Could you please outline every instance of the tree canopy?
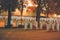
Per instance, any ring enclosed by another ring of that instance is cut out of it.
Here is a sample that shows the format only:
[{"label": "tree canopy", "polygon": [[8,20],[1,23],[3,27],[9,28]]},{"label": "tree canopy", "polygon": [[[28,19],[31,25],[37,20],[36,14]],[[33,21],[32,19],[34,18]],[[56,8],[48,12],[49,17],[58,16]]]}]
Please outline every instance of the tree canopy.
[{"label": "tree canopy", "polygon": [[1,0],[2,9],[4,10],[8,10],[6,9],[11,8],[13,10],[18,7],[18,0]]}]

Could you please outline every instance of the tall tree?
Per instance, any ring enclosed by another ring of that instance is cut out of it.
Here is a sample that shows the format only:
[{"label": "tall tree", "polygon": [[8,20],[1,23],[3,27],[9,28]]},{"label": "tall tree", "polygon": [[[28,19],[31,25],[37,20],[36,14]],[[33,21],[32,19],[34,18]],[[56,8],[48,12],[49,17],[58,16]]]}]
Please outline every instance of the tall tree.
[{"label": "tall tree", "polygon": [[36,20],[38,23],[38,28],[40,24],[39,22],[40,18],[41,7],[40,3],[41,5],[41,0],[37,0],[38,6],[37,7],[36,16]]},{"label": "tall tree", "polygon": [[18,9],[20,10],[21,14],[21,27],[22,25],[22,19],[23,7],[24,0],[19,0],[19,5]]},{"label": "tall tree", "polygon": [[18,0],[3,0],[1,1],[2,5],[2,10],[7,10],[8,12],[8,23],[6,24],[9,24],[5,27],[10,28],[11,26],[11,12],[13,9],[14,11],[17,6],[18,2]]}]

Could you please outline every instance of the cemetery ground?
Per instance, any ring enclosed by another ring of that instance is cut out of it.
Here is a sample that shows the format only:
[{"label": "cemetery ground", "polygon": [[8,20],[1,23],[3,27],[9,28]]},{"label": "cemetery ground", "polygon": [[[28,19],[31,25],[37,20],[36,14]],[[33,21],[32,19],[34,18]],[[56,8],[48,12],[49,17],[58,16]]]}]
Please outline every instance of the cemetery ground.
[{"label": "cemetery ground", "polygon": [[60,32],[48,32],[45,30],[26,30],[18,28],[13,28],[7,29],[3,28],[1,29],[0,30],[0,40],[60,40]]}]

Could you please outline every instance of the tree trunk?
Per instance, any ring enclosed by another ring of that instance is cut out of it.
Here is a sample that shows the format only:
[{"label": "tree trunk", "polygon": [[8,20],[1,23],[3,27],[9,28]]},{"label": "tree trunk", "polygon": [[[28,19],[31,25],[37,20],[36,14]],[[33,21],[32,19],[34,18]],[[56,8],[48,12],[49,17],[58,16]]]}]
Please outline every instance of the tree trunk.
[{"label": "tree trunk", "polygon": [[11,25],[11,9],[9,7],[8,12],[8,26],[10,29]]},{"label": "tree trunk", "polygon": [[11,8],[8,8],[8,18],[6,28],[11,28],[12,27],[11,22]]},{"label": "tree trunk", "polygon": [[22,26],[22,20],[23,8],[23,0],[21,0],[21,28]]},{"label": "tree trunk", "polygon": [[41,0],[36,1],[38,2],[38,5],[36,13],[37,17],[36,15],[36,19],[38,23],[38,28],[40,25],[40,14],[41,8],[40,3],[41,5]]}]

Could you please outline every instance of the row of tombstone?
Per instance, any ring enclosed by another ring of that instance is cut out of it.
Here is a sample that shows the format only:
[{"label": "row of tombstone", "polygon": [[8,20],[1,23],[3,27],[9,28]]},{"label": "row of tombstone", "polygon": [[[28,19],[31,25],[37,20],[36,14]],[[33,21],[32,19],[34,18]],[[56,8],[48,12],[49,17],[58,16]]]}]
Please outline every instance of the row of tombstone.
[{"label": "row of tombstone", "polygon": [[[60,31],[60,24],[59,26],[60,22],[59,19],[53,18],[40,18],[40,27],[38,28],[38,22],[35,20],[30,20],[24,19],[23,23],[24,27],[24,29],[28,29],[28,23],[30,25],[30,29],[34,28],[33,27],[33,25],[34,25],[36,29],[44,29],[43,28],[44,24],[45,26],[47,31],[49,31],[49,30],[51,27],[54,32],[56,26],[57,31]],[[18,23],[18,18],[16,21],[16,26],[17,28],[19,24]],[[7,21],[5,21],[5,25],[7,25]],[[11,21],[11,24],[13,24],[13,21]],[[57,23],[57,24],[56,25],[56,23]]]}]

